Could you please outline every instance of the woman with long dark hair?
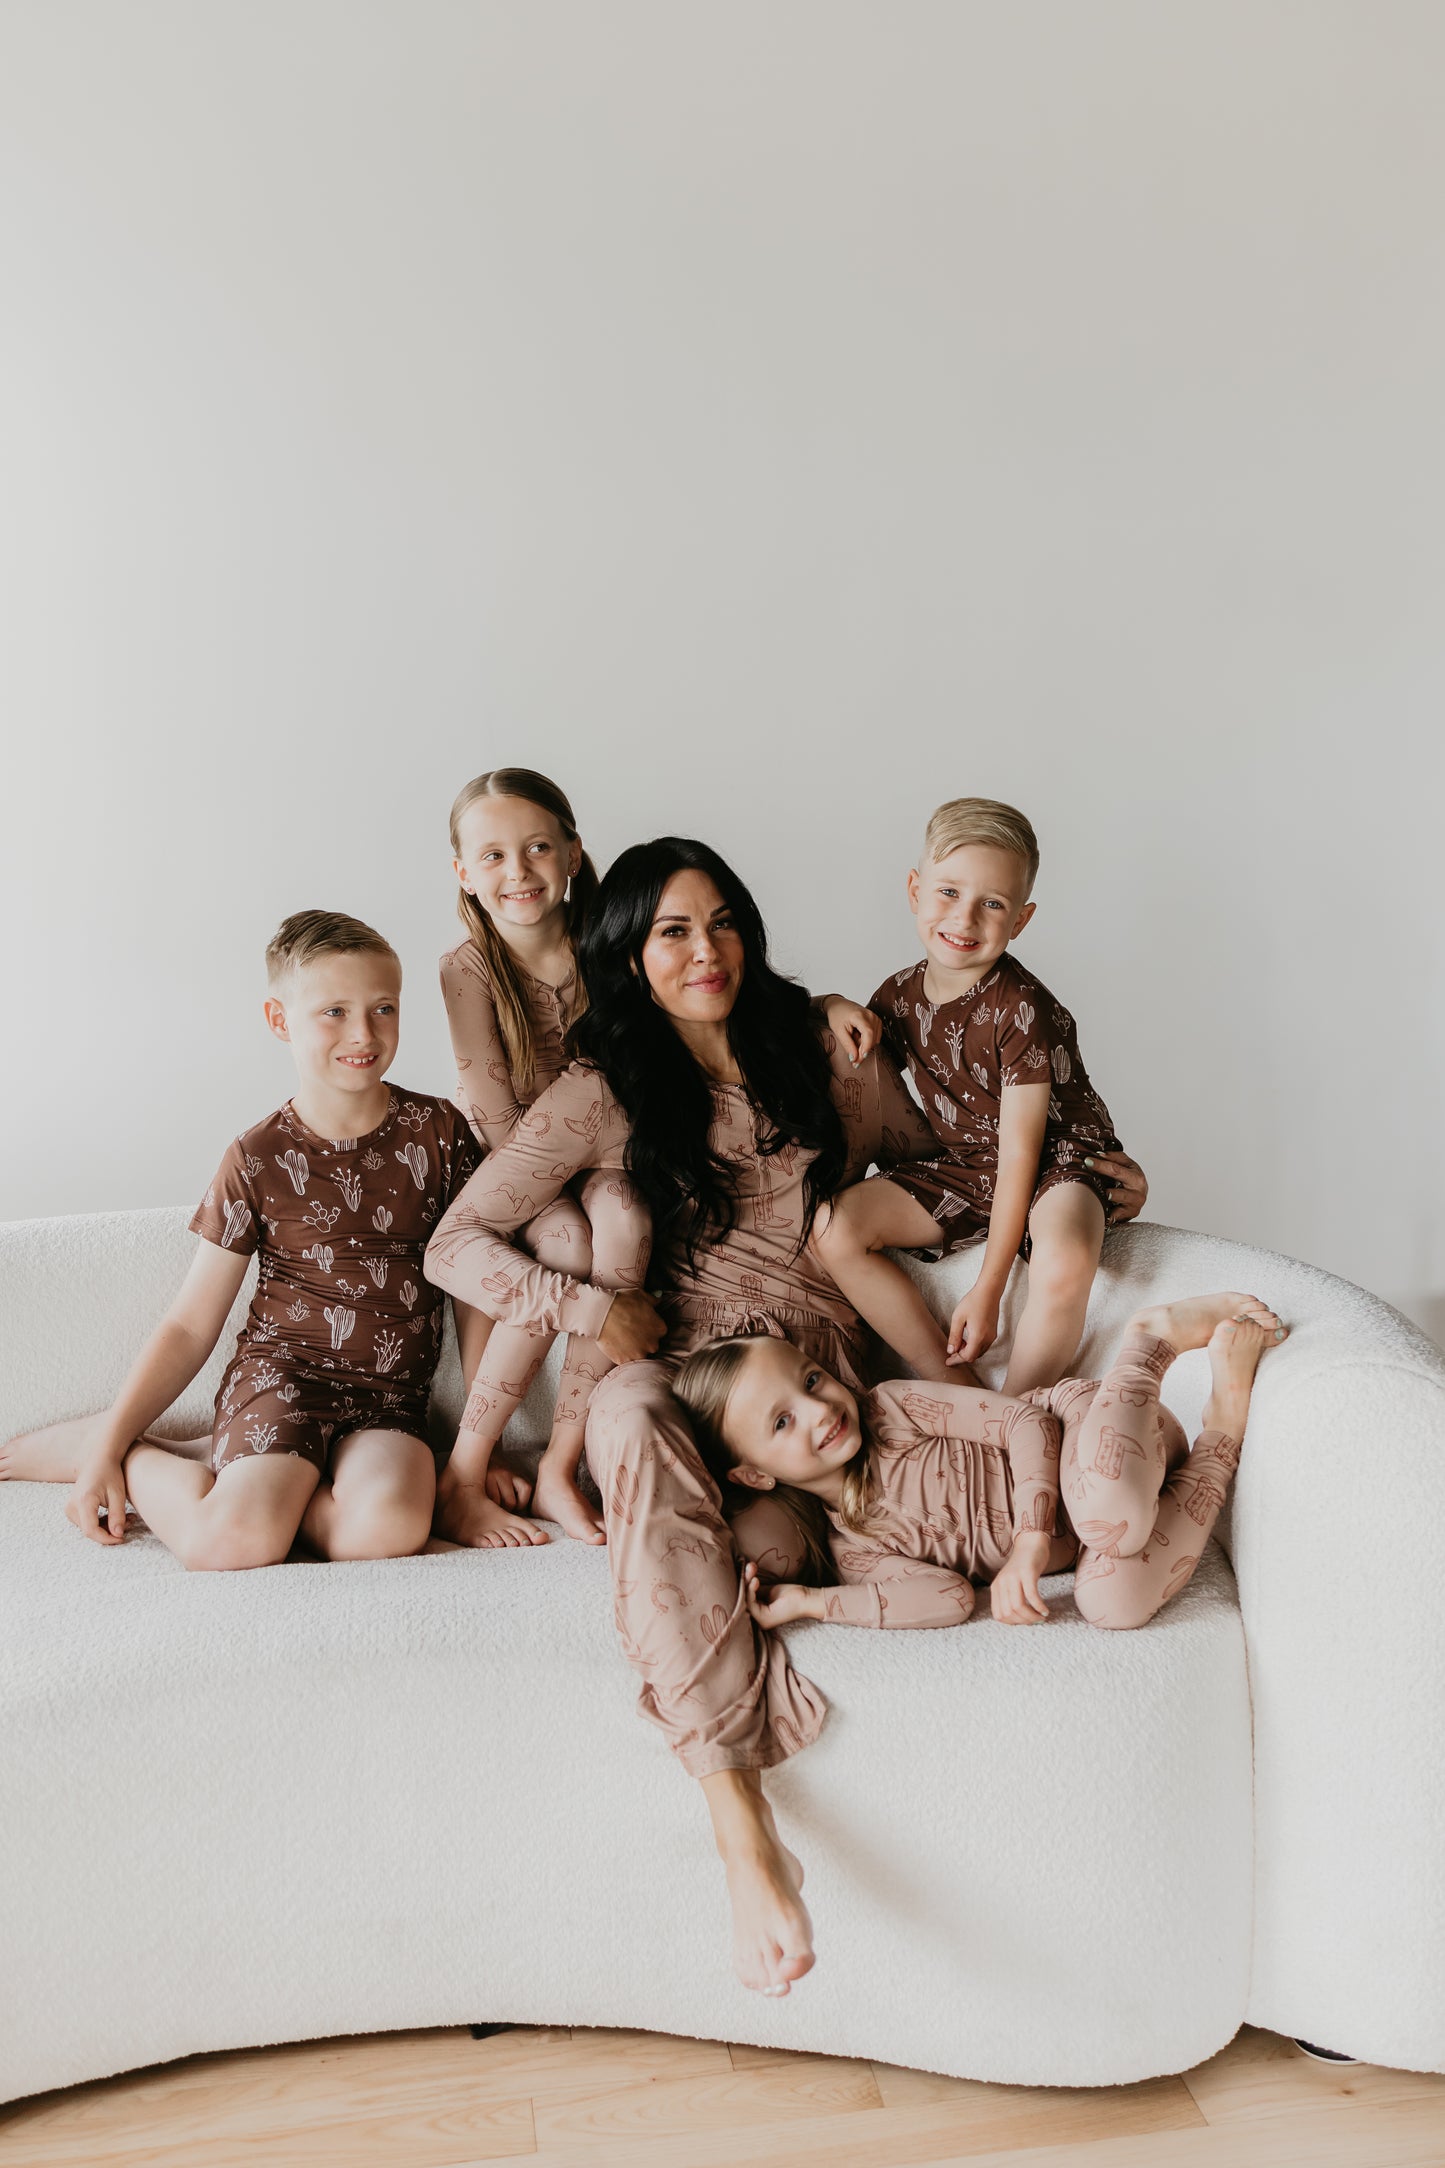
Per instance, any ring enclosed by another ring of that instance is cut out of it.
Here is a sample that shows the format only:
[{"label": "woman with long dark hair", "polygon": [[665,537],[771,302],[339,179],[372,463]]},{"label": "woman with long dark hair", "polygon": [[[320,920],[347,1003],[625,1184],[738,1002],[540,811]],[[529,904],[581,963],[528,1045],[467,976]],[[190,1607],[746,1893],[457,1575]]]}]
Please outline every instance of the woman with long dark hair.
[{"label": "woman with long dark hair", "polygon": [[[461,1299],[512,1323],[588,1334],[616,1367],[596,1387],[587,1424],[587,1459],[601,1491],[620,1639],[642,1681],[640,1702],[706,1795],[733,1905],[735,1966],[745,1985],[779,1996],[814,1963],[798,1863],[778,1839],[759,1773],[811,1742],[823,1722],[823,1697],[791,1668],[783,1644],[750,1619],[717,1486],[707,1472],[669,1381],[678,1361],[702,1342],[745,1330],[782,1332],[849,1385],[864,1386],[864,1335],[857,1316],[807,1245],[816,1207],[864,1169],[937,1149],[895,1070],[875,1054],[856,1062],[801,989],[771,969],[763,923],[746,885],[706,844],[671,836],[626,850],[603,879],[580,950],[590,1005],[572,1031],[573,1065],[537,1100],[448,1211],[427,1251],[427,1275]],[[508,1239],[577,1176],[600,1169],[628,1176],[651,1212],[655,1299],[550,1272]],[[1122,1157],[1111,1170],[1124,1189],[1115,1216],[1128,1218],[1143,1202],[1142,1175]]]}]

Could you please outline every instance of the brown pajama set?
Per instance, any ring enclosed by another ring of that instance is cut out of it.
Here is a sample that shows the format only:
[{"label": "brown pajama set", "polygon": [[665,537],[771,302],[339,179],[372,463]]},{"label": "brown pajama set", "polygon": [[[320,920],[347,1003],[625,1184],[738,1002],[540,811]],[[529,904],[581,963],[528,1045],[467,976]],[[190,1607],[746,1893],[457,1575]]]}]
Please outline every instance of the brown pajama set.
[{"label": "brown pajama set", "polygon": [[895,1060],[909,1072],[936,1143],[930,1156],[888,1173],[888,1179],[919,1200],[944,1232],[943,1255],[987,1232],[997,1175],[1001,1091],[1007,1086],[1047,1081],[1050,1086],[1048,1118],[1035,1196],[1068,1181],[1092,1186],[1108,1210],[1109,1194],[1105,1179],[1082,1165],[1087,1156],[1121,1149],[1106,1107],[1090,1083],[1082,1062],[1073,1017],[1032,974],[1007,953],[973,989],[953,1001],[934,1005],[924,991],[926,961],[894,974],[873,995],[868,1005],[883,1023],[885,1041]]},{"label": "brown pajama set", "polygon": [[[486,962],[475,943],[467,939],[440,959],[440,977],[458,1075],[455,1099],[485,1153],[503,1148],[525,1111],[553,1084],[566,1067],[565,1036],[576,999],[576,975],[556,987],[517,967],[527,1001],[535,1056],[535,1074],[526,1098],[518,1091],[510,1066]],[[551,1199],[519,1233],[518,1240],[534,1258],[554,1270],[614,1291],[643,1285],[649,1253],[649,1223],[620,1167],[586,1172]],[[488,1414],[507,1416],[519,1404],[542,1362],[553,1335],[546,1328],[528,1324],[526,1348],[493,1333],[478,1367],[464,1419],[478,1425]],[[593,1342],[583,1335],[569,1334],[555,1408],[554,1427],[584,1423],[592,1388],[609,1365]]]},{"label": "brown pajama set", "polygon": [[[872,1449],[873,1494],[864,1531],[850,1530],[830,1509],[831,1547],[840,1585],[825,1590],[825,1616],[832,1622],[887,1628],[956,1626],[974,1611],[974,1585],[991,1582],[1004,1564],[1016,1531],[1033,1528],[1057,1537],[1051,1572],[1076,1561],[1075,1601],[1082,1615],[1101,1628],[1141,1626],[1186,1585],[1199,1561],[1238,1462],[1241,1442],[1215,1430],[1202,1433],[1190,1452],[1180,1423],[1159,1401],[1159,1385],[1175,1351],[1134,1329],[1102,1382],[1069,1379],[1016,1400],[964,1385],[899,1381],[882,1384],[859,1405]],[[789,1550],[779,1515],[767,1520],[768,1550],[757,1560],[775,1580],[796,1578],[802,1553]]]},{"label": "brown pajama set", "polygon": [[[641,1676],[641,1709],[660,1727],[690,1774],[770,1766],[810,1742],[821,1726],[825,1704],[817,1689],[793,1670],[782,1639],[755,1626],[743,1601],[733,1542],[718,1490],[702,1462],[669,1381],[676,1364],[689,1350],[721,1334],[763,1330],[784,1334],[851,1385],[862,1385],[866,1340],[857,1315],[809,1250],[800,1252],[807,1154],[794,1147],[766,1155],[767,1127],[743,1087],[714,1085],[711,1144],[733,1169],[738,1203],[736,1227],[722,1240],[699,1245],[693,1262],[679,1261],[659,1302],[670,1328],[659,1358],[612,1368],[595,1389],[587,1427],[587,1456],[602,1495],[617,1627],[625,1654]],[[628,1138],[628,1119],[598,1071],[576,1063],[520,1118],[509,1142],[486,1158],[428,1246],[427,1270],[448,1291],[495,1316],[548,1332],[566,1328],[591,1336],[604,1324],[612,1294],[548,1269],[510,1239],[581,1174],[621,1172]],[[874,1055],[855,1070],[827,1032],[852,1180],[872,1163],[931,1149],[931,1138],[892,1064]]]},{"label": "brown pajama set", "polygon": [[447,1207],[479,1162],[468,1124],[448,1102],[392,1086],[390,1107],[380,1126],[359,1139],[326,1140],[309,1129],[288,1104],[235,1139],[189,1226],[210,1243],[244,1256],[259,1252],[259,1279],[242,1333],[217,1395],[211,1466],[270,1452],[306,1459],[324,1472],[332,1443],[358,1429],[381,1428],[427,1438],[427,1403],[441,1345],[444,1299],[422,1270],[426,1242]]}]

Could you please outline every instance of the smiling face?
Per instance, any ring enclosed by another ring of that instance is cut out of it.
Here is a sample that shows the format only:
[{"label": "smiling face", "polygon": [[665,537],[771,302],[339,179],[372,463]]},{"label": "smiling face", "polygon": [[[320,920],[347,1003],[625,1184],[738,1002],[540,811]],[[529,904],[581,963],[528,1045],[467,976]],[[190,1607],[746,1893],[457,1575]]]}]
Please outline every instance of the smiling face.
[{"label": "smiling face", "polygon": [[554,815],[526,799],[486,795],[472,801],[461,815],[457,827],[458,848],[453,864],[462,887],[472,894],[498,927],[534,928],[561,911],[569,879],[579,870],[582,853],[581,840],[567,837]]},{"label": "smiling face", "polygon": [[285,973],[274,985],[264,1010],[272,1032],[291,1046],[302,1085],[361,1101],[379,1085],[396,1054],[399,1034],[401,967],[394,956],[370,952],[325,953]]},{"label": "smiling face", "polygon": [[909,902],[917,920],[920,938],[933,970],[972,985],[988,971],[1032,918],[1035,906],[1027,901],[1028,867],[1015,853],[989,844],[973,843],[960,846],[940,860],[928,860],[908,877]]},{"label": "smiling face", "polygon": [[752,1489],[766,1490],[781,1482],[832,1500],[838,1495],[844,1470],[862,1443],[856,1397],[839,1381],[788,1341],[761,1336],[749,1350],[723,1411],[720,1434],[736,1462],[730,1478]]},{"label": "smiling face", "polygon": [[689,868],[673,876],[662,891],[641,956],[642,969],[656,1002],[680,1025],[714,1025],[725,1021],[734,1007],[743,978],[745,948],[735,918],[709,875]]}]

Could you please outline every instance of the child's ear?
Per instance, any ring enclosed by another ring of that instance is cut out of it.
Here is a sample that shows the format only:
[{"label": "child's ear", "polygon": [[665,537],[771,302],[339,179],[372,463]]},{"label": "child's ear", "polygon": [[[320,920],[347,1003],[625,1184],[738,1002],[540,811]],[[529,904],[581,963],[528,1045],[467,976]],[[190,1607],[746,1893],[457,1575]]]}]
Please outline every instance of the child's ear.
[{"label": "child's ear", "polygon": [[455,856],[452,861],[455,873],[462,888],[469,894],[476,894],[473,885],[465,870],[464,863]]},{"label": "child's ear", "polygon": [[738,1463],[729,1470],[729,1479],[740,1486],[759,1491],[768,1491],[775,1487],[775,1478],[763,1471],[743,1463]]},{"label": "child's ear", "polygon": [[272,1033],[280,1039],[289,1043],[289,1035],[284,1006],[278,999],[268,998],[264,1005],[264,1013],[268,1026]]},{"label": "child's ear", "polygon": [[574,837],[569,846],[567,866],[567,876],[569,880],[575,877],[579,871],[583,853],[583,849],[580,838]]},{"label": "child's ear", "polygon": [[920,879],[917,869],[910,869],[907,876],[906,888],[909,905],[912,912],[916,915],[919,907],[920,887]]},{"label": "child's ear", "polygon": [[1021,933],[1031,920],[1035,913],[1036,904],[1031,900],[1023,906],[1019,913],[1012,930],[1010,939],[1014,939]]}]

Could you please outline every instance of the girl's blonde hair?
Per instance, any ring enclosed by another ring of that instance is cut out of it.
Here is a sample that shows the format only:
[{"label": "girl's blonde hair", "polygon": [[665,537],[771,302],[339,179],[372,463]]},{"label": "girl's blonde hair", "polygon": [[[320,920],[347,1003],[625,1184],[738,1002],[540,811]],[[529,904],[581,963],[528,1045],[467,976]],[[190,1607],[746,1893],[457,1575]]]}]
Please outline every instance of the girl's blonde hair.
[{"label": "girl's blonde hair", "polygon": [[[531,1020],[520,971],[495,925],[476,897],[464,888],[458,888],[458,915],[486,965],[513,1085],[519,1098],[526,1098],[535,1080],[536,1056]],[[495,797],[516,798],[535,805],[554,819],[569,844],[579,839],[571,804],[558,785],[536,771],[512,767],[486,771],[466,784],[452,805],[449,827],[453,856],[460,856],[460,824],[465,813],[479,799]],[[600,883],[594,866],[585,849],[571,881],[566,910],[567,931],[574,950]],[[578,962],[573,1022],[586,1006],[586,992]]]},{"label": "girl's blonde hair", "polygon": [[[685,1358],[673,1380],[673,1393],[689,1412],[696,1444],[707,1467],[726,1495],[727,1478],[741,1460],[726,1440],[725,1410],[749,1353],[771,1335],[755,1334],[720,1338],[698,1348]],[[811,1578],[821,1585],[836,1581],[828,1521],[820,1500],[808,1492],[780,1481],[769,1494],[791,1515],[802,1543]],[[842,1492],[836,1514],[845,1527],[856,1533],[866,1528],[872,1497],[872,1449],[865,1431],[858,1449],[842,1470]]]},{"label": "girl's blonde hair", "polygon": [[1009,851],[1023,862],[1027,871],[1026,897],[1032,890],[1041,860],[1035,831],[1023,812],[1002,802],[979,798],[961,798],[941,804],[930,817],[924,839],[924,860],[936,863],[967,844],[983,844]]}]

